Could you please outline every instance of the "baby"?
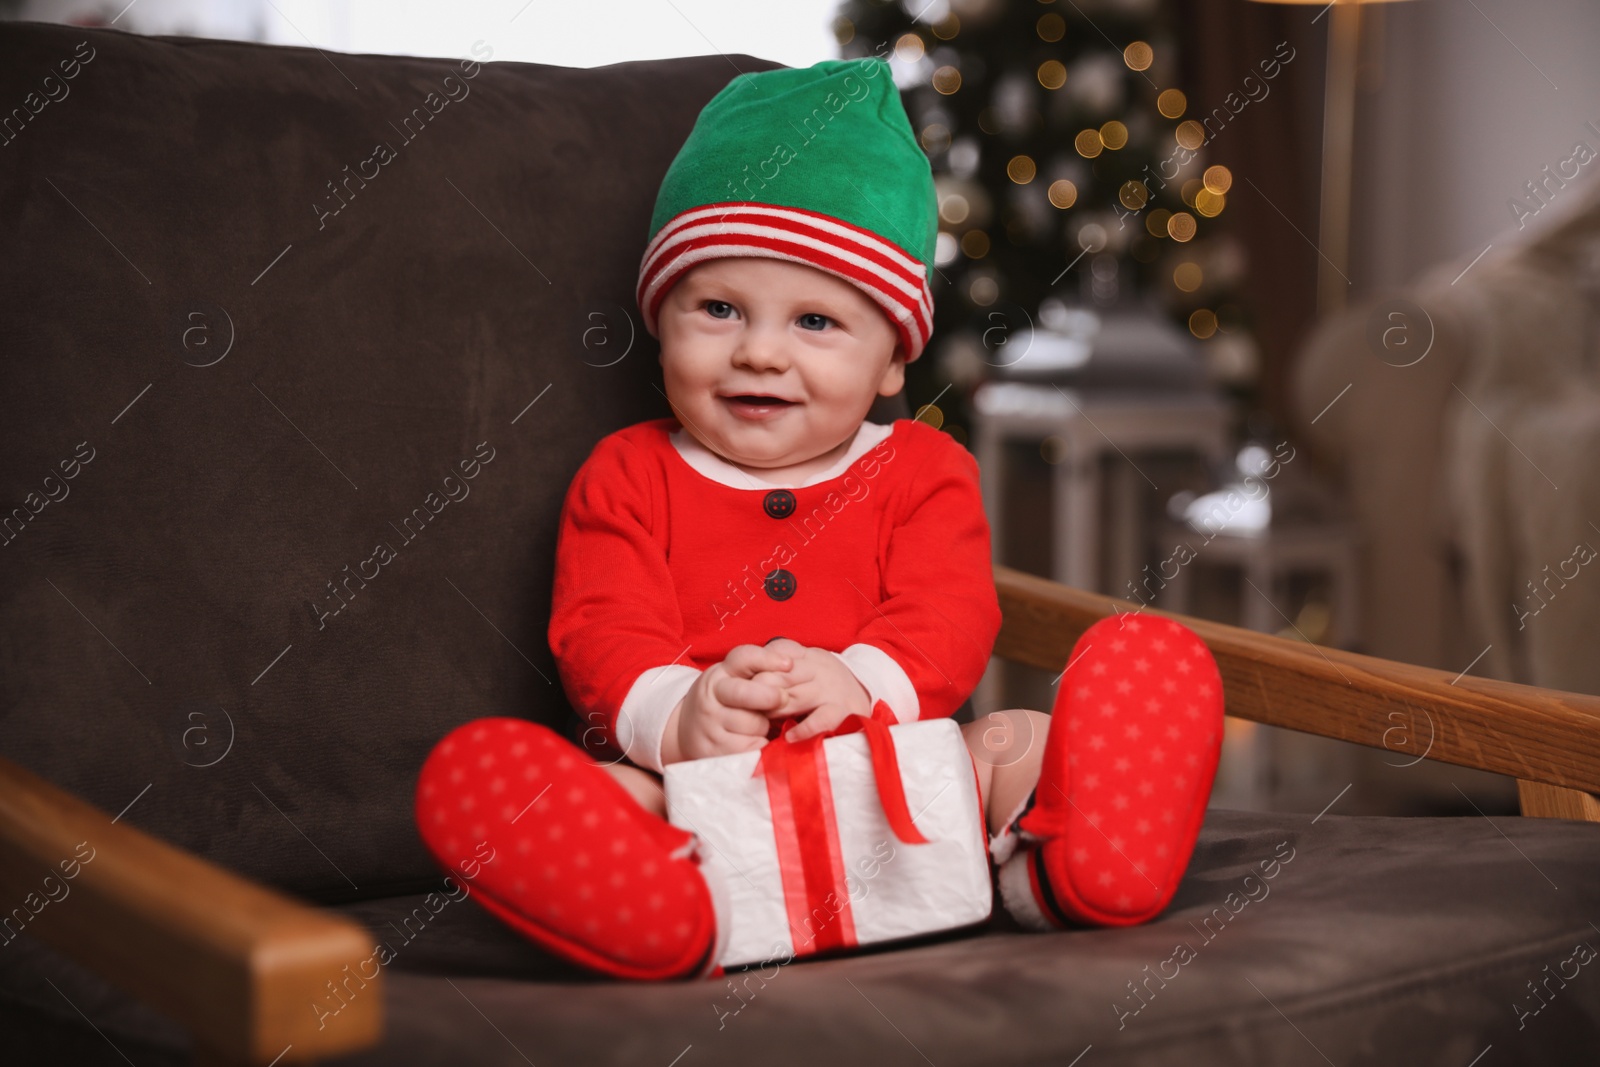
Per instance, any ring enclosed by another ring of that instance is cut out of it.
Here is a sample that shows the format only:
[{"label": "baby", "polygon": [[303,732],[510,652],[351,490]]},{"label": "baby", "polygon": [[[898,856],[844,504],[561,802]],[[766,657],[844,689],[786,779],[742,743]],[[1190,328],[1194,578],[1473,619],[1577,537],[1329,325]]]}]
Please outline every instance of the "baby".
[{"label": "baby", "polygon": [[[418,783],[417,816],[425,843],[452,870],[487,840],[500,858],[479,871],[477,899],[521,934],[594,971],[634,978],[713,976],[728,907],[699,864],[693,835],[667,823],[659,773],[672,762],[757,750],[790,726],[789,741],[831,732],[852,715],[886,714],[901,723],[953,715],[981,679],[1001,622],[976,463],[961,444],[922,421],[866,422],[875,397],[898,395],[931,330],[935,198],[931,174],[883,61],[872,59],[739,76],[709,103],[662,183],[640,272],[638,299],[647,329],[656,337],[671,416],[630,426],[602,438],[573,480],[562,512],[549,638],[567,696],[586,724],[581,749],[541,725],[510,718],[481,719],[453,730],[431,753]],[[1197,634],[1170,620],[1121,613],[1091,626],[1065,664],[1052,714],[1013,708],[964,725],[1004,907],[1027,929],[1140,923],[1160,914],[1180,881],[1201,823],[1221,744],[1222,692],[1216,665]]]}]

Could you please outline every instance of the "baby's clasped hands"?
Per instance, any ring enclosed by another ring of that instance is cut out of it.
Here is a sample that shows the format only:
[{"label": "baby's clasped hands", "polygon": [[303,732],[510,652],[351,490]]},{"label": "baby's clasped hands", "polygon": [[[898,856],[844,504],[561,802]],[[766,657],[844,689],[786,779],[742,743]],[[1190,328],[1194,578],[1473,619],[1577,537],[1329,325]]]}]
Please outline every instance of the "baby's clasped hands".
[{"label": "baby's clasped hands", "polygon": [[663,732],[661,751],[662,764],[754,750],[765,743],[769,728],[768,716],[786,704],[785,693],[778,683],[755,680],[756,675],[787,671],[794,665],[791,657],[770,647],[747,644],[733,647],[724,660],[703,670],[673,710]]},{"label": "baby's clasped hands", "polygon": [[765,647],[792,659],[794,665],[786,670],[764,670],[751,679],[756,683],[779,687],[785,695],[784,703],[768,713],[774,719],[805,714],[805,718],[791,729],[787,739],[797,742],[832,730],[851,714],[869,715],[871,711],[870,695],[846,664],[836,655],[825,649],[809,647],[787,638],[777,638]]},{"label": "baby's clasped hands", "polygon": [[765,745],[772,720],[805,715],[787,736],[794,742],[831,730],[852,713],[869,714],[870,696],[846,665],[835,654],[782,637],[765,646],[747,644],[734,647],[723,661],[704,670],[677,705],[668,721],[662,740],[662,763],[751,751]]}]

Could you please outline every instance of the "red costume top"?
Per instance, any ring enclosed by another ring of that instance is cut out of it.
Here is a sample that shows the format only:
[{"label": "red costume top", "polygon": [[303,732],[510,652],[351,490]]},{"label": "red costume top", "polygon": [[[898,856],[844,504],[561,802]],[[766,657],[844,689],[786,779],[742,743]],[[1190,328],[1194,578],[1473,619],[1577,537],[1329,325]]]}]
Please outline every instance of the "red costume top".
[{"label": "red costume top", "polygon": [[661,740],[668,716],[699,674],[740,644],[764,644],[780,636],[837,654],[866,688],[872,704],[883,699],[901,722],[951,715],[973,691],[985,670],[1000,624],[987,521],[982,508],[977,463],[960,443],[925,423],[904,418],[886,426],[865,421],[837,464],[797,484],[765,481],[727,462],[687,434],[673,417],[628,426],[601,439],[574,477],[565,498],[559,530],[549,640],[568,699],[588,727],[582,739],[591,752],[607,751],[659,772]]}]

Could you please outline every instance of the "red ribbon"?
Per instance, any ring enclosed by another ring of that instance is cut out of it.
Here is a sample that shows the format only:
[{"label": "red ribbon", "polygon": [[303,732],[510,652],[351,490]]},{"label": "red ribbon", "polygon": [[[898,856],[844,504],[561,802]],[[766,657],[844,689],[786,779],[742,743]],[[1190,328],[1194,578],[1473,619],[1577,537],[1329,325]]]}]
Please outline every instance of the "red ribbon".
[{"label": "red ribbon", "polygon": [[877,793],[891,829],[900,841],[912,844],[928,842],[916,827],[907,803],[889,725],[897,721],[885,701],[878,700],[870,718],[852,713],[830,732],[792,743],[786,738],[796,719],[784,719],[778,737],[764,746],[752,776],[765,775],[792,945],[796,955],[857,944],[849,891],[838,845],[837,822],[822,742],[828,737],[864,732],[870,750]]}]

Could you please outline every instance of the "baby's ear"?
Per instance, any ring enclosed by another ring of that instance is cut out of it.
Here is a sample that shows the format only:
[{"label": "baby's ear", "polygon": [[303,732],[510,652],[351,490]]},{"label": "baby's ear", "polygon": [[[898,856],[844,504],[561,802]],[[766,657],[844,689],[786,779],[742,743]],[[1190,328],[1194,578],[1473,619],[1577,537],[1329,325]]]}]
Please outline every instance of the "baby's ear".
[{"label": "baby's ear", "polygon": [[880,383],[878,394],[887,397],[894,396],[902,391],[904,387],[907,361],[905,348],[902,343],[897,342]]}]

